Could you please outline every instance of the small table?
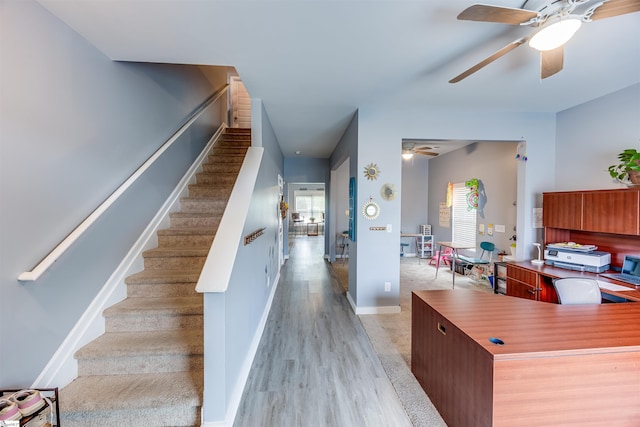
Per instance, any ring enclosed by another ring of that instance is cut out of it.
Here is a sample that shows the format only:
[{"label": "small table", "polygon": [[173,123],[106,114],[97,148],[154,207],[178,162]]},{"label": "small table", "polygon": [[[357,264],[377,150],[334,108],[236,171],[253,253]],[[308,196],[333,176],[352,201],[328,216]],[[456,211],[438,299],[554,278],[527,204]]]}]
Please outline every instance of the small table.
[{"label": "small table", "polygon": [[[453,287],[455,287],[455,276],[456,272],[455,267],[455,261],[458,256],[458,249],[472,249],[476,247],[465,244],[461,244],[454,242],[447,242],[439,241],[435,243],[439,246],[440,254],[442,254],[442,247],[447,247],[451,248],[453,252],[451,258],[451,265],[453,276],[452,274],[453,280]],[[439,267],[439,263],[437,263],[436,268],[436,278],[437,278]]]},{"label": "small table", "polygon": [[[307,223],[307,236],[318,236],[319,232],[319,224],[317,223]],[[315,226],[315,230],[314,231],[313,226]]]}]

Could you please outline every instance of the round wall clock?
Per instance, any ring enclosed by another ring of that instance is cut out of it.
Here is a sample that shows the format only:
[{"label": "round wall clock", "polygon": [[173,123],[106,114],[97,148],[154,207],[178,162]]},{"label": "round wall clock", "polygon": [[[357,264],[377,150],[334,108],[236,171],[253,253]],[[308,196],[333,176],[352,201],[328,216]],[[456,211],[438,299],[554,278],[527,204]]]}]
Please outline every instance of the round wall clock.
[{"label": "round wall clock", "polygon": [[367,179],[372,180],[373,180],[377,179],[380,172],[379,168],[376,164],[370,163],[369,165],[365,166],[364,171],[364,175]]}]

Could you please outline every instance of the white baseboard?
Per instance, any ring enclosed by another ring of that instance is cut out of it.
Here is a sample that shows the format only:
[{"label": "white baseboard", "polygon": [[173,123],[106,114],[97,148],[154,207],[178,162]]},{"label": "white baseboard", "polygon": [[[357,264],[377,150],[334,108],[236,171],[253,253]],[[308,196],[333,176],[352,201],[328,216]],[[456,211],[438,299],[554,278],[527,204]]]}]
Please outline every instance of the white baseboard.
[{"label": "white baseboard", "polygon": [[347,292],[346,295],[348,301],[353,311],[356,315],[379,314],[396,314],[401,312],[401,306],[391,306],[369,307],[357,307],[351,296],[349,292]]},{"label": "white baseboard", "polygon": [[195,181],[195,174],[201,169],[201,165],[206,159],[209,152],[224,129],[224,124],[217,131],[197,158],[146,228],[88,307],[31,386],[33,388],[64,387],[76,378],[78,369],[74,354],[82,347],[105,332],[105,320],[102,313],[105,309],[126,298],[126,285],[123,280],[128,276],[143,269],[143,263],[142,252],[157,246],[157,229],[169,226],[169,214],[179,209],[180,198],[188,194],[188,184]]}]

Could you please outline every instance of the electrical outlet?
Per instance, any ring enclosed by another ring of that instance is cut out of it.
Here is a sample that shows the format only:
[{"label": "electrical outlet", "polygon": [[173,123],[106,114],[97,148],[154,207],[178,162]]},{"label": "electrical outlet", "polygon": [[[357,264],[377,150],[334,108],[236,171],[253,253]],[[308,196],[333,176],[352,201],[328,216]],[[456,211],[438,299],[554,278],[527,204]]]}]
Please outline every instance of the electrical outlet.
[{"label": "electrical outlet", "polygon": [[385,292],[390,292],[391,290],[391,282],[385,282],[384,284],[385,288]]}]

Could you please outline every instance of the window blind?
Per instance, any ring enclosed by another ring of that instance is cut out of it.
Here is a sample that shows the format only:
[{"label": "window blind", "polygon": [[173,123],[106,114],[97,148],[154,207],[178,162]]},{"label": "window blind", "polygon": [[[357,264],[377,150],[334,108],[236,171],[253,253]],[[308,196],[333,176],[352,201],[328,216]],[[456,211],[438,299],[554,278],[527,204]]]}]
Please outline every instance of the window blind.
[{"label": "window blind", "polygon": [[475,247],[476,243],[476,223],[477,213],[476,209],[470,209],[466,199],[470,189],[467,189],[462,181],[461,183],[454,183],[453,189],[452,224],[452,240],[457,243]]}]

